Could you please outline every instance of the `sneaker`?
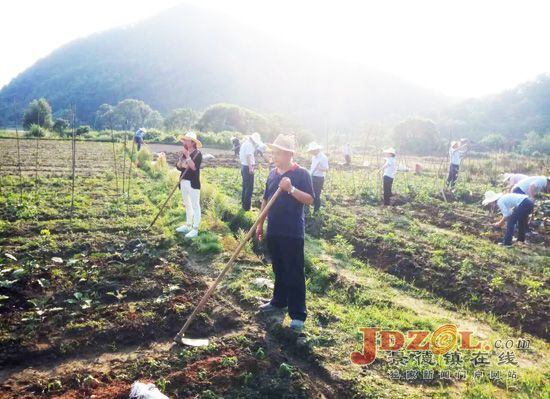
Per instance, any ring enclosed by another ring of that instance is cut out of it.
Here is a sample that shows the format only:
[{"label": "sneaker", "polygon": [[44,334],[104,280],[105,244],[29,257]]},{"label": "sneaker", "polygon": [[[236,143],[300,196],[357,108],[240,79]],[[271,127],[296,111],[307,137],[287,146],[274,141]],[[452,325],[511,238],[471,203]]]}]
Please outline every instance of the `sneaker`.
[{"label": "sneaker", "polygon": [[510,244],[505,244],[501,242],[499,242],[498,245],[503,247],[506,248],[510,248],[513,246]]},{"label": "sneaker", "polygon": [[197,237],[198,235],[198,230],[196,229],[192,229],[192,230],[188,232],[185,236],[185,238],[189,238],[188,239]]},{"label": "sneaker", "polygon": [[186,234],[184,233],[188,233],[191,229],[192,228],[187,225],[183,225],[177,228],[176,227],[176,232]]},{"label": "sneaker", "polygon": [[304,321],[300,320],[291,320],[290,327],[293,331],[300,332],[303,330],[304,326]]},{"label": "sneaker", "polygon": [[273,305],[269,302],[266,303],[261,305],[259,308],[261,312],[262,312],[283,311],[287,309],[287,307],[277,307]]}]

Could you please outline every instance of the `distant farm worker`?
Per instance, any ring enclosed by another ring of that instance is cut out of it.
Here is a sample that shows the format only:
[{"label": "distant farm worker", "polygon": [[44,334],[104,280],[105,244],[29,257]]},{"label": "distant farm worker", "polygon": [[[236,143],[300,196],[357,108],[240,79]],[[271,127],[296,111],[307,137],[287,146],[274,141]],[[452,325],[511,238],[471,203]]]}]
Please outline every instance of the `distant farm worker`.
[{"label": "distant farm worker", "polygon": [[200,195],[200,169],[202,161],[202,154],[199,150],[202,146],[201,142],[198,140],[195,132],[191,131],[179,138],[183,145],[182,153],[175,167],[181,172],[180,179],[180,186],[183,202],[186,212],[186,223],[176,229],[177,233],[184,233],[186,238],[192,238],[197,237],[201,218]]},{"label": "distant farm worker", "polygon": [[511,246],[516,223],[518,227],[517,242],[525,242],[525,237],[528,227],[528,219],[534,208],[534,202],[528,196],[523,194],[509,193],[504,194],[491,191],[485,192],[485,198],[482,203],[485,206],[489,205],[493,209],[498,206],[503,216],[498,222],[493,225],[501,228],[506,221],[507,223],[506,231],[502,245],[507,246]]},{"label": "distant farm worker", "polygon": [[242,189],[241,201],[242,203],[242,209],[246,211],[250,210],[254,186],[254,174],[256,166],[255,153],[257,147],[263,144],[259,133],[253,133],[252,135],[246,136],[243,143],[241,144],[239,156],[241,165]]},{"label": "distant farm worker", "polygon": [[312,183],[314,192],[314,212],[316,212],[320,209],[321,201],[321,193],[324,185],[325,175],[329,168],[329,163],[328,158],[322,151],[322,146],[316,142],[312,142],[306,147],[306,151],[312,155],[310,171],[312,179]]},{"label": "distant farm worker", "polygon": [[239,156],[240,150],[240,145],[241,147],[240,140],[236,137],[232,137],[231,139],[232,147],[233,152],[234,150],[234,155],[237,156]]},{"label": "distant farm worker", "polygon": [[267,160],[265,154],[267,149],[267,145],[263,143],[259,145],[258,145],[254,153],[256,160],[260,157],[265,161]]},{"label": "distant farm worker", "polygon": [[510,192],[514,185],[515,185],[520,181],[524,179],[529,177],[528,175],[517,173],[505,173],[503,176],[503,182],[507,184],[507,188]]},{"label": "distant farm worker", "polygon": [[346,143],[343,148],[343,152],[345,161],[345,165],[350,165],[351,163],[352,150],[350,144],[348,143]]},{"label": "distant farm worker", "polygon": [[460,141],[452,141],[449,151],[449,160],[450,158],[449,171],[446,185],[452,188],[455,184],[458,178],[459,167],[461,162],[462,158],[468,149],[468,145],[467,141],[464,140]]},{"label": "distant farm worker", "polygon": [[144,142],[143,137],[146,132],[147,131],[143,128],[139,128],[135,133],[133,138],[135,143],[137,147],[137,151],[139,152],[143,143]]},{"label": "distant farm worker", "polygon": [[397,166],[396,163],[396,150],[392,147],[389,148],[382,151],[386,157],[387,157],[383,166],[382,167],[383,173],[383,200],[384,206],[390,205],[390,198],[392,195],[392,187],[395,174]]},{"label": "distant farm worker", "polygon": [[512,191],[514,193],[521,194],[525,194],[534,199],[536,195],[540,192],[550,192],[550,178],[543,176],[532,176],[521,180],[513,186]]},{"label": "distant farm worker", "polygon": [[[269,147],[273,152],[273,158],[275,166],[269,173],[261,206],[262,210],[279,187],[284,191],[273,204],[267,215],[268,222],[267,231],[267,247],[272,260],[272,265],[275,276],[275,281],[272,299],[259,307],[262,312],[268,312],[288,308],[288,312],[291,319],[290,328],[296,331],[301,331],[307,316],[306,303],[306,293],[304,263],[304,246],[305,224],[304,205],[312,205],[314,198],[311,176],[308,171],[293,161],[296,145],[294,135],[279,135]],[[262,241],[264,232],[264,220],[260,219],[256,232],[257,239]]]}]

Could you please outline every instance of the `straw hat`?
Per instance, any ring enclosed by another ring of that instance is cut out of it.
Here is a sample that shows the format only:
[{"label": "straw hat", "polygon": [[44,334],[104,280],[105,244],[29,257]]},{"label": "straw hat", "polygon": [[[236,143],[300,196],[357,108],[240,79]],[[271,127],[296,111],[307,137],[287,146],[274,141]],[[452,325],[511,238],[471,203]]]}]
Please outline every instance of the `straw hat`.
[{"label": "straw hat", "polygon": [[316,150],[320,150],[323,148],[322,145],[319,144],[315,142],[310,142],[306,148],[306,152],[311,152]]},{"label": "straw hat", "polygon": [[193,141],[197,145],[197,149],[198,148],[202,147],[202,143],[197,139],[197,136],[195,132],[190,131],[185,134],[186,135],[180,136],[180,141],[187,140]]},{"label": "straw hat", "polygon": [[279,134],[272,144],[267,143],[269,144],[268,145],[271,149],[275,148],[284,151],[288,152],[295,153],[296,144],[295,143],[295,136],[293,135],[287,135]]},{"label": "straw hat", "polygon": [[384,149],[383,152],[385,153],[389,153],[395,155],[396,155],[396,151],[395,148],[391,147],[390,148]]},{"label": "straw hat", "polygon": [[492,191],[486,191],[484,195],[485,197],[483,201],[482,200],[482,205],[485,206],[489,204],[498,200],[503,194],[501,193],[496,193]]},{"label": "straw hat", "polygon": [[263,145],[263,143],[260,134],[257,132],[255,132],[250,135],[246,137],[250,138],[257,146],[259,146]]},{"label": "straw hat", "polygon": [[503,177],[502,181],[505,182],[509,181],[510,179],[514,174],[510,173],[505,173],[504,175],[503,173]]}]

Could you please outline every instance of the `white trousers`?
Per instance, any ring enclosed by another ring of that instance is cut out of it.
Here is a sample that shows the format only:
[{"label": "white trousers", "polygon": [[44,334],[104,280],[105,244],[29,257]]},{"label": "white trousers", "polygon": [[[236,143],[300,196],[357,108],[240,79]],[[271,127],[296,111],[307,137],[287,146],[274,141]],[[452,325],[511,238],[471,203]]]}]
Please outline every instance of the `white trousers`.
[{"label": "white trousers", "polygon": [[201,219],[200,196],[200,190],[192,188],[189,180],[182,180],[180,183],[180,187],[184,206],[186,211],[186,224],[194,229],[198,230],[200,223]]}]

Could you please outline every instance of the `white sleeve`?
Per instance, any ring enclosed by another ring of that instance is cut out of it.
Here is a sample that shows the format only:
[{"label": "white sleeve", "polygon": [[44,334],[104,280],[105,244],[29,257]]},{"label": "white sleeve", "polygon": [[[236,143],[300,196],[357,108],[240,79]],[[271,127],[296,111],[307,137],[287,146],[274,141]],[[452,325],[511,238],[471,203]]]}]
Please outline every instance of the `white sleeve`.
[{"label": "white sleeve", "polygon": [[321,166],[326,169],[330,168],[329,167],[329,164],[328,159],[325,155],[325,157],[323,157]]}]

